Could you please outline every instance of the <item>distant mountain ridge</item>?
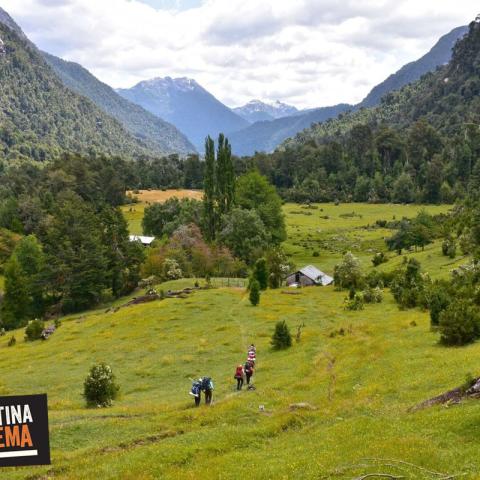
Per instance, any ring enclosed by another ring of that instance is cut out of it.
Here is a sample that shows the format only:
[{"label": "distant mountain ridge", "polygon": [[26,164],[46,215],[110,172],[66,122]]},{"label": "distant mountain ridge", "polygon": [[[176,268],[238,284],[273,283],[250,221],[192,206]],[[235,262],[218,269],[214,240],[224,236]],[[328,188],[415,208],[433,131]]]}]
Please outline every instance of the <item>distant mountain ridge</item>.
[{"label": "distant mountain ridge", "polygon": [[433,46],[431,50],[419,59],[415,61],[408,63],[395,73],[391,75],[384,81],[372,89],[365,99],[357,107],[370,107],[378,105],[382,97],[386,94],[399,89],[408,84],[418,80],[425,74],[434,70],[438,67],[447,64],[450,60],[452,56],[452,50],[456,42],[468,32],[468,26],[462,26],[454,29],[446,35],[442,36],[438,42]]},{"label": "distant mountain ridge", "polygon": [[165,155],[176,153],[184,155],[195,152],[195,148],[182,133],[173,126],[134,103],[129,101],[118,94],[109,86],[100,81],[81,65],[63,60],[48,53],[42,52],[45,59],[67,87],[91,100],[104,111],[116,119],[131,133],[139,140],[146,143],[151,149]]},{"label": "distant mountain ridge", "polygon": [[391,75],[383,82],[374,88],[360,104],[354,105],[347,105],[343,104],[330,107],[309,110],[304,112],[300,112],[295,116],[263,122],[258,122],[230,135],[233,150],[236,155],[253,155],[256,151],[271,152],[283,142],[299,133],[313,124],[323,122],[349,110],[355,111],[363,107],[371,107],[379,104],[383,96],[389,93],[400,89],[406,85],[418,80],[425,74],[448,62],[452,56],[452,49],[456,42],[468,32],[468,26],[462,26],[455,29],[441,38],[428,53],[419,59],[404,66],[396,73]]},{"label": "distant mountain ridge", "polygon": [[166,77],[142,81],[130,89],[117,89],[118,93],[126,99],[139,105],[154,114],[176,126],[196,146],[199,151],[203,151],[205,136],[210,135],[215,138],[220,132],[227,133],[241,129],[248,126],[248,122],[227,107],[201,86],[195,80],[187,78],[176,78]]},{"label": "distant mountain ridge", "polygon": [[245,156],[252,155],[256,152],[271,152],[286,139],[296,135],[299,132],[309,127],[314,123],[319,123],[338,116],[340,114],[352,109],[352,105],[343,104],[333,106],[314,109],[303,114],[281,118],[270,121],[257,122],[242,130],[230,134],[229,139],[232,145],[233,153],[240,156]]},{"label": "distant mountain ridge", "polygon": [[297,108],[281,102],[277,100],[276,102],[268,103],[257,100],[252,100],[242,107],[238,107],[231,109],[236,113],[249,122],[254,123],[258,121],[272,120],[297,114],[299,112]]}]

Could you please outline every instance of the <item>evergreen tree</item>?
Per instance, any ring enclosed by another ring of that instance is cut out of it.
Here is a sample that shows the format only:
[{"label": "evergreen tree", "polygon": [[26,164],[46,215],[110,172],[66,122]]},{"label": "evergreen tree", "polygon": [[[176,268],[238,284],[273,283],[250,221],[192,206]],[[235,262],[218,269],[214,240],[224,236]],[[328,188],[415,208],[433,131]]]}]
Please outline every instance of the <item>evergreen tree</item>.
[{"label": "evergreen tree", "polygon": [[27,292],[29,299],[29,304],[28,309],[30,318],[43,315],[44,307],[42,275],[45,267],[45,258],[42,247],[35,236],[31,235],[22,239],[17,245],[13,254],[16,258],[26,282]]},{"label": "evergreen tree", "polygon": [[221,133],[218,138],[216,172],[216,201],[218,210],[218,214],[220,217],[227,212],[226,198],[227,186],[227,161],[226,140],[223,134]]},{"label": "evergreen tree", "polygon": [[216,220],[216,210],[215,206],[216,190],[215,186],[216,182],[216,165],[214,147],[214,142],[209,135],[205,142],[205,159],[204,194],[203,204],[204,210],[204,221],[206,238],[211,241],[215,240],[217,223]]},{"label": "evergreen tree", "polygon": [[5,267],[4,274],[5,278],[4,295],[1,310],[1,323],[2,327],[8,330],[17,328],[25,325],[29,315],[30,309],[30,302],[28,292],[27,280],[15,255],[12,255]]},{"label": "evergreen tree", "polygon": [[292,343],[292,339],[290,331],[285,321],[280,321],[276,323],[276,324],[274,333],[271,340],[271,344],[274,349],[277,350],[285,349],[291,347]]},{"label": "evergreen tree", "polygon": [[255,279],[250,283],[250,289],[249,298],[251,305],[256,306],[259,304],[260,300],[260,286],[259,282]]},{"label": "evergreen tree", "polygon": [[267,266],[266,258],[259,258],[256,262],[254,268],[253,274],[253,278],[258,281],[261,290],[266,290],[268,286],[268,280],[269,274]]}]

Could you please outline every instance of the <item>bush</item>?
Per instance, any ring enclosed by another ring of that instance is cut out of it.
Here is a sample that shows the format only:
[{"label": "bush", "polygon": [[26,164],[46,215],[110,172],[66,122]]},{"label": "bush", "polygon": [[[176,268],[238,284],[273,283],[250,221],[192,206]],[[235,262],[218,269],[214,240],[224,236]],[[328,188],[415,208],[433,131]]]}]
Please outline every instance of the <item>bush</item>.
[{"label": "bush", "polygon": [[285,349],[291,347],[292,343],[292,339],[290,331],[285,321],[280,321],[276,323],[276,324],[274,333],[271,340],[271,344],[274,349],[277,350]]},{"label": "bush", "polygon": [[34,321],[30,321],[25,330],[25,340],[28,341],[32,341],[39,340],[43,331],[45,327],[43,322],[39,320],[32,320]]},{"label": "bush", "polygon": [[450,237],[446,239],[445,239],[442,244],[442,254],[451,258],[455,258],[456,254],[456,244],[454,240]]},{"label": "bush", "polygon": [[375,253],[372,259],[372,264],[376,267],[388,261],[388,257],[386,256],[384,252],[378,252],[376,253]]},{"label": "bush", "polygon": [[252,279],[249,286],[250,291],[249,296],[249,298],[251,305],[256,306],[259,304],[260,300],[260,286],[259,282],[255,279]]},{"label": "bush", "polygon": [[16,340],[15,336],[12,336],[9,340],[7,346],[8,344],[8,347],[14,346],[16,344]]},{"label": "bush", "polygon": [[115,382],[115,377],[110,366],[103,363],[92,366],[89,374],[84,382],[84,396],[88,406],[108,407],[112,405],[112,401],[117,398],[119,391],[119,387]]},{"label": "bush", "polygon": [[364,302],[369,304],[374,303],[381,303],[383,300],[383,292],[378,286],[374,288],[367,287],[362,293],[363,298]]},{"label": "bush", "polygon": [[430,310],[430,314],[431,324],[432,327],[438,327],[440,320],[440,316],[443,311],[447,309],[451,301],[451,298],[447,290],[440,284],[437,283],[432,286],[432,290],[429,294],[429,302],[428,306]]},{"label": "bush", "polygon": [[363,278],[359,260],[351,252],[347,252],[344,256],[342,262],[336,265],[334,269],[334,281],[336,286],[341,289],[362,287]]},{"label": "bush", "polygon": [[459,346],[471,343],[479,337],[480,331],[480,312],[478,308],[471,306],[466,300],[462,300],[451,304],[440,314],[439,325],[441,335],[440,342],[445,345],[452,346]]},{"label": "bush", "polygon": [[361,293],[357,293],[352,297],[354,298],[347,297],[345,300],[345,308],[346,310],[355,311],[363,310],[364,308],[364,299],[362,294]]}]

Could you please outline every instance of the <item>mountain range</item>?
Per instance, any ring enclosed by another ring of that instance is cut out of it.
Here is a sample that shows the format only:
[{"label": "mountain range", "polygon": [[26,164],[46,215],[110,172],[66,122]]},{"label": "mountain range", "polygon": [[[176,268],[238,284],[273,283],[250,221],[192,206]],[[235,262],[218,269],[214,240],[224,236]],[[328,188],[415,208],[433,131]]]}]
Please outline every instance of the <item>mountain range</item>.
[{"label": "mountain range", "polygon": [[125,98],[141,106],[152,113],[170,122],[186,135],[199,151],[203,151],[206,136],[209,135],[215,138],[222,132],[228,134],[246,127],[249,123],[218,100],[194,80],[187,78],[177,78],[165,77],[143,81],[129,89],[117,89],[118,93]]},{"label": "mountain range", "polygon": [[111,87],[100,81],[87,70],[77,63],[66,61],[42,51],[45,59],[66,86],[77,93],[90,99],[106,113],[120,122],[133,136],[146,144],[151,150],[165,154],[176,153],[183,155],[194,152],[195,148],[181,132],[174,126],[136,104],[127,100],[114,91]]},{"label": "mountain range", "polygon": [[[0,79],[2,87],[0,91],[0,156],[8,159],[27,158],[43,161],[54,157],[64,151],[73,151],[81,153],[97,153],[135,157],[140,155],[155,156],[194,151],[194,147],[187,140],[175,127],[160,120],[133,104],[125,105],[125,101],[106,85],[101,84],[106,98],[109,91],[114,94],[127,110],[132,124],[135,118],[130,112],[137,112],[137,119],[142,116],[148,119],[143,123],[156,129],[154,141],[148,138],[149,128],[141,128],[147,135],[128,131],[119,121],[109,114],[108,102],[92,95],[85,85],[89,82],[97,86],[101,83],[79,66],[73,68],[76,78],[83,78],[75,82],[69,82],[66,75],[58,75],[46,61],[43,55],[27,37],[7,12],[0,8],[0,37],[3,45],[0,60]],[[83,91],[75,86],[81,83],[85,87]],[[54,57],[47,57],[52,64]],[[56,61],[57,67],[63,61]]]},{"label": "mountain range", "polygon": [[464,36],[469,28],[464,26],[455,29],[440,39],[430,51],[419,59],[406,65],[373,89],[362,102],[356,105],[341,104],[330,107],[309,110],[290,117],[263,122],[258,122],[230,135],[233,150],[236,155],[253,155],[256,151],[271,152],[287,139],[292,137],[312,124],[323,122],[349,110],[355,111],[363,107],[371,107],[379,104],[383,96],[421,78],[425,74],[448,62],[452,54],[452,49],[458,39]]},{"label": "mountain range", "polygon": [[266,121],[294,115],[299,112],[297,108],[278,101],[270,103],[263,102],[259,100],[252,100],[241,107],[232,108],[232,110],[250,123],[254,123],[260,121]]},{"label": "mountain range", "polygon": [[448,62],[455,42],[466,34],[467,27],[459,27],[442,37],[428,53],[416,61],[406,65],[372,90],[363,101],[356,105],[341,104],[302,111],[277,101],[271,104],[254,99],[242,107],[230,109],[192,79],[166,77],[143,81],[131,88],[115,90],[100,81],[82,66],[39,51],[10,16],[0,8],[0,76],[2,88],[0,94],[2,127],[0,131],[0,155],[8,158],[25,157],[44,160],[66,150],[84,152],[95,151],[113,155],[134,156],[143,155],[156,156],[177,153],[183,156],[196,150],[203,152],[204,139],[208,134],[215,138],[221,131],[229,136],[234,153],[241,156],[251,155],[257,151],[271,152],[288,139],[296,137],[299,132],[343,114],[378,105],[386,95],[398,90]]}]

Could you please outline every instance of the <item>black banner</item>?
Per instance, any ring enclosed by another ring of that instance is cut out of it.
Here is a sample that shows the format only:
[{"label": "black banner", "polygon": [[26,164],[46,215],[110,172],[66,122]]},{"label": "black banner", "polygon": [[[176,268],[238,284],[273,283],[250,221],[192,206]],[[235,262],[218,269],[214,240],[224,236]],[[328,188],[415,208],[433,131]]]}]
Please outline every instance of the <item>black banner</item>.
[{"label": "black banner", "polygon": [[0,397],[0,467],[15,466],[45,465],[50,463],[47,394],[40,395],[16,396]]}]

